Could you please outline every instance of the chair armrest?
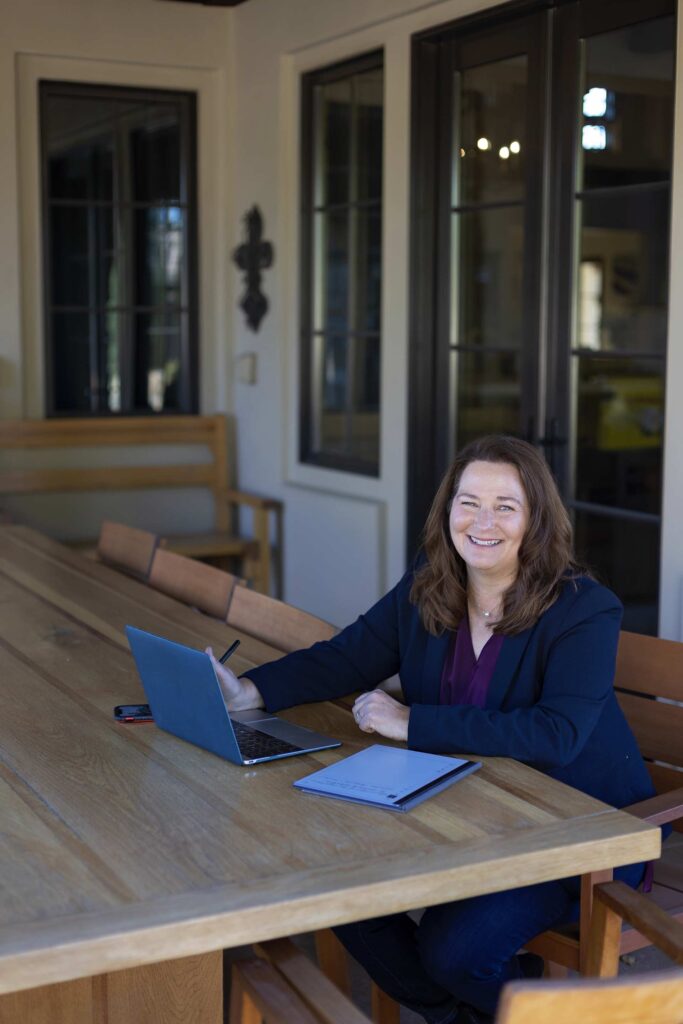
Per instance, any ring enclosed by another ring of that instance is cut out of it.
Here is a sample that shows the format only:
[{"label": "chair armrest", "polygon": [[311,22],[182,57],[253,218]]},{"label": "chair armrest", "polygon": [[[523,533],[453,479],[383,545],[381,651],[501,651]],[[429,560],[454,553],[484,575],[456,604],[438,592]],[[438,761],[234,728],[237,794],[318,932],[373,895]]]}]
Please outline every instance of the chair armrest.
[{"label": "chair armrest", "polygon": [[227,500],[235,504],[243,504],[257,509],[278,510],[282,507],[282,502],[277,499],[267,498],[233,489],[228,489],[225,493]]},{"label": "chair armrest", "polygon": [[625,811],[654,825],[660,825],[671,822],[683,817],[683,788],[678,788],[643,801],[621,808]]},{"label": "chair armrest", "polygon": [[645,936],[675,962],[683,965],[683,924],[672,917],[651,900],[619,881],[598,884],[594,890],[594,899],[600,902]]}]

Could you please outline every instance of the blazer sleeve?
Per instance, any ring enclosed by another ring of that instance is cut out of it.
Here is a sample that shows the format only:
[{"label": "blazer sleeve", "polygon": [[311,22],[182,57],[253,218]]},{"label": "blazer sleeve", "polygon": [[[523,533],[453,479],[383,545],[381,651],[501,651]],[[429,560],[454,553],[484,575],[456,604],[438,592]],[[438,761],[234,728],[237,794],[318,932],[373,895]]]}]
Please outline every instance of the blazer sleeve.
[{"label": "blazer sleeve", "polygon": [[[550,770],[564,767],[576,759],[594,729],[606,703],[612,697],[617,645],[623,608],[615,595],[605,588],[596,585],[578,592],[569,609],[555,629],[544,663],[537,669],[530,667],[526,671],[540,674],[540,696],[532,705],[506,711],[466,706],[439,706],[413,705],[410,715],[408,745],[414,749],[442,753],[466,751],[474,754],[511,757]],[[522,665],[522,676],[514,683],[533,693],[536,681],[523,677],[525,669]]]},{"label": "blazer sleeve", "polygon": [[385,679],[398,672],[400,661],[399,626],[399,606],[412,581],[412,572],[408,572],[398,584],[367,612],[333,638],[243,673],[254,682],[262,696],[267,710],[274,712],[298,704],[331,699],[362,690],[372,689]]}]

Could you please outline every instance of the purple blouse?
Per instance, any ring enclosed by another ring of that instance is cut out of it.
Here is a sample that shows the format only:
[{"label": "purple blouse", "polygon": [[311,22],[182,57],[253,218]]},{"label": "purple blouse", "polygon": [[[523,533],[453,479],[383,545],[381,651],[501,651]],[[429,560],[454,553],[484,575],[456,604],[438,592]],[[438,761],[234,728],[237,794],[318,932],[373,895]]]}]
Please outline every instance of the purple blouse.
[{"label": "purple blouse", "polygon": [[480,708],[484,708],[490,683],[504,638],[502,634],[492,634],[480,652],[479,659],[475,658],[469,624],[469,616],[465,614],[450,646],[445,662],[441,680],[440,693],[440,703],[450,705],[472,705]]}]

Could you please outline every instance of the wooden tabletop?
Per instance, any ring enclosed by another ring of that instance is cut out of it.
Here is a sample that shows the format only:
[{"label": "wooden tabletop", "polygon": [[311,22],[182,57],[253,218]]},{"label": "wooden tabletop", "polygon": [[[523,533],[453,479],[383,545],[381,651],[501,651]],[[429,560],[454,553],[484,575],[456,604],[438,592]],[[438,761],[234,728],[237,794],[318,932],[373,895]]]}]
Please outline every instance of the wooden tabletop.
[{"label": "wooden tabletop", "polygon": [[[21,526],[0,526],[0,672],[3,706],[0,718],[0,994],[318,928],[327,925],[658,857],[661,832],[509,759],[486,759],[482,770],[404,815],[304,795],[292,789],[292,781],[373,741],[358,731],[344,702],[303,706],[284,715],[343,739],[343,748],[247,768],[234,765],[148,725],[121,726],[113,721],[112,706],[145,699],[122,631],[126,622],[192,646],[225,648],[235,631]],[[267,646],[246,636],[232,663],[239,672],[274,655]]]}]

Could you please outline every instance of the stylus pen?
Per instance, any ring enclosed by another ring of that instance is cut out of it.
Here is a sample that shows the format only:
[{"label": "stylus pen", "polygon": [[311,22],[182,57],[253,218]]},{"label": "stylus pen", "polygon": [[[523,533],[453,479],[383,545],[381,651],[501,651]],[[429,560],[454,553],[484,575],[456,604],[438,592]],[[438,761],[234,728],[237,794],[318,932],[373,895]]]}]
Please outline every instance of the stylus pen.
[{"label": "stylus pen", "polygon": [[229,647],[219,659],[219,664],[224,664],[237,648],[240,644],[240,640],[236,639]]}]

